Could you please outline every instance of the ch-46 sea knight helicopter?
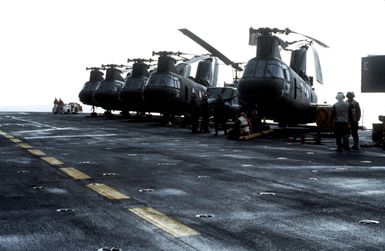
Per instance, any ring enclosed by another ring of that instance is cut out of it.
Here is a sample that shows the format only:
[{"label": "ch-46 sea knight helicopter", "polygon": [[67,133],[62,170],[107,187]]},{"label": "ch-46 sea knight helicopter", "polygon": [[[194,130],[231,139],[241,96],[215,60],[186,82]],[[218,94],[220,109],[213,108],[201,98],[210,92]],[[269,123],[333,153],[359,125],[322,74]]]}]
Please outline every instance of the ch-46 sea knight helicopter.
[{"label": "ch-46 sea knight helicopter", "polygon": [[238,91],[236,87],[238,83],[238,72],[244,70],[240,67],[240,63],[235,63],[228,58],[223,54],[216,49],[205,41],[189,30],[184,28],[178,30],[211,53],[211,55],[216,57],[220,59],[224,63],[227,65],[231,65],[235,72],[235,76],[232,84],[225,86],[221,87],[214,85],[207,87],[208,100],[209,104],[212,105],[219,95],[225,101],[228,112],[227,116],[230,118],[236,116],[236,112],[241,109],[238,98]]},{"label": "ch-46 sea knight helicopter", "polygon": [[86,82],[83,87],[79,94],[79,98],[82,103],[88,105],[92,106],[92,115],[96,115],[95,112],[95,108],[96,104],[93,99],[93,95],[98,86],[99,86],[100,82],[104,80],[104,76],[103,78],[104,72],[100,71],[104,69],[101,67],[87,67],[86,70],[90,70],[90,76],[89,81]]},{"label": "ch-46 sea knight helicopter", "polygon": [[145,59],[138,58],[134,59],[128,59],[127,61],[128,63],[133,62],[131,75],[127,77],[123,86],[119,94],[119,98],[123,108],[126,111],[135,111],[139,114],[145,112],[146,110],[142,94],[144,87],[149,77],[149,73],[150,63],[154,61],[153,59]]},{"label": "ch-46 sea knight helicopter", "polygon": [[[271,119],[278,122],[281,126],[315,122],[316,118],[317,96],[313,88],[313,78],[306,75],[307,55],[308,48],[312,46],[316,70],[316,80],[322,84],[322,74],[318,55],[312,44],[314,42],[324,47],[329,47],[316,39],[287,29],[281,30],[277,29],[265,28],[256,29],[250,28],[250,45],[257,45],[257,56],[249,61],[246,65],[242,76],[237,84],[239,95],[239,100],[243,107],[242,110],[256,110],[267,119]],[[242,70],[239,65],[230,60],[217,50],[187,29],[180,29],[180,31],[202,46],[212,54],[238,71]],[[306,38],[298,41],[286,42],[279,38],[276,34],[283,34],[287,35],[291,33],[296,34]],[[281,58],[280,48],[291,51],[291,58],[289,67]]]},{"label": "ch-46 sea knight helicopter", "polygon": [[121,68],[125,67],[124,65],[109,64],[101,66],[106,69],[106,75],[105,80],[101,81],[96,89],[93,94],[93,99],[96,106],[101,107],[106,110],[106,115],[110,115],[112,110],[118,110],[124,113],[125,111],[119,99],[119,94],[125,82]]},{"label": "ch-46 sea knight helicopter", "polygon": [[[181,57],[187,55],[180,52],[175,52],[161,51],[152,53],[159,56],[156,71],[152,73],[143,90],[143,97],[147,108],[149,112],[158,112],[167,115],[180,115],[188,113],[188,107],[192,93],[195,93],[197,104],[201,101],[202,96],[208,86],[216,85],[217,79],[217,69],[218,67],[216,58],[209,55],[195,56],[190,59],[183,57],[182,62],[178,63],[174,57]],[[191,68],[191,64],[198,62],[198,64],[195,78],[190,77]]]},{"label": "ch-46 sea knight helicopter", "polygon": [[[306,75],[306,55],[309,47],[313,49],[316,72],[316,81],[322,84],[322,74],[318,55],[312,45],[314,42],[323,47],[327,48],[328,46],[316,39],[290,30],[291,29],[263,28],[255,29],[249,28],[249,45],[257,45],[257,50],[256,57],[250,59],[246,65],[238,86],[240,102],[251,109],[256,109],[264,116],[268,119],[276,121],[282,126],[316,122],[317,98],[313,85],[313,78]],[[306,39],[289,42],[284,42],[278,35],[288,35],[290,34],[296,34]],[[280,48],[291,51],[291,55],[290,66],[282,61],[280,52]],[[297,49],[289,49],[293,46]]]}]

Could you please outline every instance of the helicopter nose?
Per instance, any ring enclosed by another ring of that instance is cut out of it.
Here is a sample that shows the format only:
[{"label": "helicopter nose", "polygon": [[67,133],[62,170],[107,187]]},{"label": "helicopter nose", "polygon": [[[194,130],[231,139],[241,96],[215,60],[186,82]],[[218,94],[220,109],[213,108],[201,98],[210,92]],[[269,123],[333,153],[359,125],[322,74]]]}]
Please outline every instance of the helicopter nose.
[{"label": "helicopter nose", "polygon": [[165,109],[173,104],[175,96],[175,93],[171,90],[167,88],[151,87],[145,87],[143,90],[143,98],[145,102],[148,106],[152,107],[156,110],[160,111],[163,109]]},{"label": "helicopter nose", "polygon": [[284,81],[279,79],[251,79],[249,80],[244,80],[240,82],[238,88],[239,92],[239,96],[242,102],[251,103],[255,100],[263,100],[267,98],[271,99],[272,98],[281,97],[284,93]]},{"label": "helicopter nose", "polygon": [[104,109],[111,110],[117,110],[120,108],[119,93],[115,91],[108,91],[98,90],[93,94],[93,98],[94,102],[100,106]]},{"label": "helicopter nose", "polygon": [[127,104],[134,104],[141,103],[142,101],[142,90],[140,89],[138,90],[122,89],[119,94],[119,98],[122,103]]}]

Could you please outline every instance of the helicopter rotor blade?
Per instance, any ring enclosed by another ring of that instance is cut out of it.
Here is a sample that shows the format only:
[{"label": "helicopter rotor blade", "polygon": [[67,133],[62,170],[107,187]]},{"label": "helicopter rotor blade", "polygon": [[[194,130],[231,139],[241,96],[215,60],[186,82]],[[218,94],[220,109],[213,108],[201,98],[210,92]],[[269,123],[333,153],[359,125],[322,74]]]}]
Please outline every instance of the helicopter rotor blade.
[{"label": "helicopter rotor blade", "polygon": [[241,71],[243,70],[238,64],[232,61],[225,56],[212,46],[196,35],[187,29],[183,28],[185,29],[179,29],[180,33],[181,32],[200,45],[205,49],[211,53],[212,55],[217,57],[227,65],[231,65],[234,69]]},{"label": "helicopter rotor blade", "polygon": [[293,33],[296,34],[303,36],[312,40],[321,46],[327,48],[329,48],[329,46],[320,41],[319,40],[309,36],[303,34],[298,32],[293,31],[287,28],[285,30],[285,34]]},{"label": "helicopter rotor blade", "polygon": [[323,79],[321,66],[318,54],[314,47],[312,47],[313,55],[314,59],[315,71],[316,77],[316,81],[320,83],[321,84],[323,84]]}]

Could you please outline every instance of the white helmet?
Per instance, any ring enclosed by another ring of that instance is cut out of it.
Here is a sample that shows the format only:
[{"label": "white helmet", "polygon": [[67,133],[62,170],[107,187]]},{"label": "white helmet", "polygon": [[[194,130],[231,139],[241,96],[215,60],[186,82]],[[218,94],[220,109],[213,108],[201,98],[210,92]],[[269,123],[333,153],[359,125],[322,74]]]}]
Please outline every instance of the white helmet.
[{"label": "white helmet", "polygon": [[338,92],[336,96],[336,99],[339,101],[343,100],[345,97],[344,93],[342,92]]}]

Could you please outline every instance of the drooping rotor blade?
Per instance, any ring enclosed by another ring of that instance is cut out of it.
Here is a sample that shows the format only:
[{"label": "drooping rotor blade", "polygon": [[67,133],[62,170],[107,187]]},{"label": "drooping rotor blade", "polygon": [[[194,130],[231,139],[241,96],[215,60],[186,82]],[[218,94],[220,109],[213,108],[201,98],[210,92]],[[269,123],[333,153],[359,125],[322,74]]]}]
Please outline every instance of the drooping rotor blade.
[{"label": "drooping rotor blade", "polygon": [[187,29],[179,29],[183,34],[187,36],[194,41],[200,45],[208,51],[214,56],[217,57],[227,65],[231,65],[234,69],[241,71],[243,70],[238,64],[232,61],[225,56],[212,46]]},{"label": "drooping rotor blade", "polygon": [[322,71],[320,62],[318,54],[314,47],[312,47],[314,60],[315,69],[316,77],[316,81],[320,83],[320,84],[324,84],[323,83]]},{"label": "drooping rotor blade", "polygon": [[329,48],[329,46],[328,46],[322,42],[312,37],[302,34],[298,32],[293,31],[287,28],[285,30],[286,35],[287,34],[292,33],[300,35],[310,39],[322,46],[322,47]]}]

